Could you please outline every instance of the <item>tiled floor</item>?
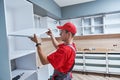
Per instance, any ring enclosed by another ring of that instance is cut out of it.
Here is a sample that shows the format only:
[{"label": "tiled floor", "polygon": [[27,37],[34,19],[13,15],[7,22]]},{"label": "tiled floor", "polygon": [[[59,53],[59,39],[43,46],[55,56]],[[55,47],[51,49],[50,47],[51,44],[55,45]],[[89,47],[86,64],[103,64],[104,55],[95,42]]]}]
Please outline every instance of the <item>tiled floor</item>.
[{"label": "tiled floor", "polygon": [[90,74],[92,73],[85,74],[73,72],[73,79],[71,80],[120,80],[120,77],[118,76],[111,76],[109,77],[110,76],[105,76],[102,74],[103,75],[99,74]]}]

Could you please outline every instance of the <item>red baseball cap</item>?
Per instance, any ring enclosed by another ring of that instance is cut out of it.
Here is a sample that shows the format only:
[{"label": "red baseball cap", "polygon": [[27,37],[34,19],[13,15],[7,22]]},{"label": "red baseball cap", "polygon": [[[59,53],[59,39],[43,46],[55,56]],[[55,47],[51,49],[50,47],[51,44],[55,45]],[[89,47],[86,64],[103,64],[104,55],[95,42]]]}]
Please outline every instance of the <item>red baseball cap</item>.
[{"label": "red baseball cap", "polygon": [[76,27],[73,23],[69,22],[66,23],[62,26],[57,26],[57,28],[62,30],[66,30],[74,34],[77,32]]}]

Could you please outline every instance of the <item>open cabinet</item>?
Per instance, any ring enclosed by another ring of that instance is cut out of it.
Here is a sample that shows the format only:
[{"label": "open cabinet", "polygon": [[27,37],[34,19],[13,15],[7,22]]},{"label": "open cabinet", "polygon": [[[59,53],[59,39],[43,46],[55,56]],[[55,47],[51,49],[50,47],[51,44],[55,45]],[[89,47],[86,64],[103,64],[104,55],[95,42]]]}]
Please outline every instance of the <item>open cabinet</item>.
[{"label": "open cabinet", "polygon": [[[0,77],[1,78],[0,80],[13,80],[16,76],[21,75],[20,79],[19,80],[38,80],[37,65],[36,57],[36,53],[34,45],[32,41],[31,41],[26,37],[15,37],[17,36],[15,35],[20,36],[19,34],[26,34],[25,31],[24,30],[28,29],[32,28],[30,29],[34,28],[34,22],[33,9],[33,5],[29,2],[25,0],[12,0],[14,1],[6,0],[1,1],[3,5],[4,3],[4,6],[2,6],[4,10],[4,17],[5,21],[4,23],[5,25],[3,29],[6,34],[1,36],[6,36],[6,40],[2,43],[5,43],[7,47],[6,50],[7,52],[4,51],[2,54],[6,54],[7,56],[2,55],[2,57],[6,59],[5,62],[5,64],[9,64],[7,66],[3,65],[3,70],[5,69],[7,69],[0,74],[4,77]],[[30,33],[30,31],[28,30],[27,33]],[[1,62],[2,64],[4,63],[2,62]],[[7,77],[4,76],[7,75]],[[1,60],[3,60],[2,58]],[[15,79],[17,80],[19,79]],[[11,35],[13,36],[10,36]]]}]

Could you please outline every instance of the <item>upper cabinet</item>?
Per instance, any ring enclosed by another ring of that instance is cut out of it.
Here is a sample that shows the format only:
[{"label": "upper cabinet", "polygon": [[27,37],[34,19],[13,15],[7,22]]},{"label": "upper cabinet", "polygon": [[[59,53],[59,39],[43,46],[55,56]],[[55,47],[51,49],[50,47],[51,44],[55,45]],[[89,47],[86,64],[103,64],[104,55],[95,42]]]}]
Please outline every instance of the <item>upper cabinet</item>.
[{"label": "upper cabinet", "polygon": [[104,21],[103,23],[104,17],[101,15],[97,15],[99,16],[94,16],[86,17],[82,18],[82,32],[83,34],[81,35],[85,35],[98,34],[103,34],[104,32]]},{"label": "upper cabinet", "polygon": [[[38,32],[39,34],[40,32],[44,33],[48,31],[48,29],[51,29],[55,37],[59,37],[59,30],[57,28],[58,24],[59,26],[59,21],[49,17],[43,17],[35,14],[34,16],[35,28],[39,29]],[[46,34],[41,34],[42,39],[43,38],[48,37],[48,35]],[[43,30],[45,31],[40,31],[40,29]]]},{"label": "upper cabinet", "polygon": [[94,16],[84,17],[71,19],[63,20],[60,21],[61,25],[65,24],[65,23],[70,21],[70,22],[74,23],[75,27],[76,25],[77,31],[76,36],[83,35],[99,34],[103,34],[104,32],[104,16],[100,15],[96,16]]},{"label": "upper cabinet", "polygon": [[104,14],[98,15],[86,16],[78,18],[71,19],[61,20],[60,21],[61,25],[66,24],[64,23],[71,21],[69,22],[73,22],[76,26],[77,28],[77,32],[76,36],[85,35],[90,35],[105,34],[109,34],[120,33],[119,30],[120,32],[120,26],[119,28],[120,24],[120,13],[112,13],[110,14]]},{"label": "upper cabinet", "polygon": [[112,13],[114,14],[109,14],[105,15],[105,32],[106,34],[113,33],[120,33],[120,13]]},{"label": "upper cabinet", "polygon": [[82,25],[82,18],[76,18],[72,19],[60,20],[60,25],[64,25],[66,22],[70,22],[74,23],[75,27],[76,25],[77,31],[76,35],[81,35],[82,33],[82,27],[81,29]]}]

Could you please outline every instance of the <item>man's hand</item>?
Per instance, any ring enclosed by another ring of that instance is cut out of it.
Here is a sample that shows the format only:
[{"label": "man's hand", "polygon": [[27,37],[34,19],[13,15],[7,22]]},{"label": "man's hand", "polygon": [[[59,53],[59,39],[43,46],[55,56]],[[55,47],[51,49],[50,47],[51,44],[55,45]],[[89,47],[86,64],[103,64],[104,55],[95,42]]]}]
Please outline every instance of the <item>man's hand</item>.
[{"label": "man's hand", "polygon": [[35,33],[33,37],[29,37],[33,42],[37,43],[41,43],[41,39],[39,39],[36,35]]},{"label": "man's hand", "polygon": [[47,35],[52,36],[52,33],[51,28],[50,30],[49,28],[47,33],[46,31]]}]

